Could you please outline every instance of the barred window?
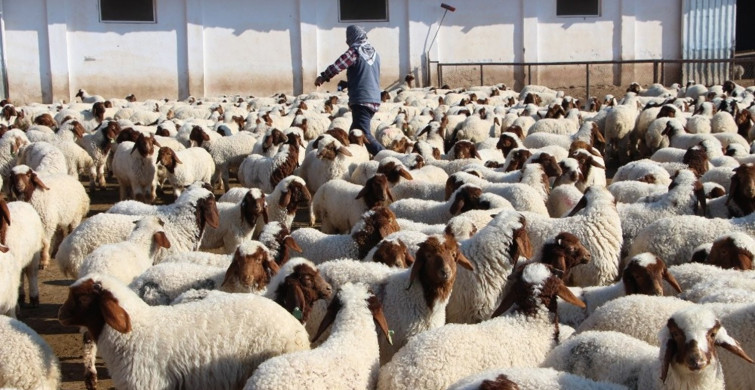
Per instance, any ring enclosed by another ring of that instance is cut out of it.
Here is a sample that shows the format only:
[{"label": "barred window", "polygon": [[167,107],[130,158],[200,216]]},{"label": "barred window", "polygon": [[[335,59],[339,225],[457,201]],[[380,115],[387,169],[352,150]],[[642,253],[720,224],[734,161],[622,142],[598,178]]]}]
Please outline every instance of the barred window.
[{"label": "barred window", "polygon": [[156,22],[156,16],[154,0],[130,0],[126,1],[120,0],[99,0],[100,22],[121,22],[144,23],[152,23]]}]

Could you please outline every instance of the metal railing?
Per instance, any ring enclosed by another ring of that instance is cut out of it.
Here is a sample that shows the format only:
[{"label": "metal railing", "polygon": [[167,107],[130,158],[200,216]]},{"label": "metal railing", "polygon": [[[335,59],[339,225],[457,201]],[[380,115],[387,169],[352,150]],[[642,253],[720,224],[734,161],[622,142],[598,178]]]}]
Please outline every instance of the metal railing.
[{"label": "metal railing", "polygon": [[585,87],[585,98],[591,97],[591,89],[600,86],[625,86],[635,81],[641,84],[659,83],[668,86],[673,83],[683,84],[690,80],[707,85],[720,84],[729,79],[747,87],[755,83],[755,54],[727,59],[683,60],[647,60],[527,63],[523,62],[503,62],[447,63],[436,61],[430,61],[430,72],[435,69],[438,87],[453,82],[451,86],[488,85],[503,83],[518,90],[527,85],[535,83],[559,88]]}]

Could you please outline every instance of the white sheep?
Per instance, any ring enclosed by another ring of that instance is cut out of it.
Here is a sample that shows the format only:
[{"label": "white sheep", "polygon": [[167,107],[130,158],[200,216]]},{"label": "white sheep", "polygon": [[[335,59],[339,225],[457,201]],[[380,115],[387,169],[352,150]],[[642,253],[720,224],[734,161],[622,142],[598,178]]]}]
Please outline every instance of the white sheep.
[{"label": "white sheep", "polygon": [[54,174],[61,173],[68,174],[69,171],[66,157],[61,150],[47,142],[42,141],[38,142],[34,142],[23,147],[18,156],[18,165],[26,165],[38,172],[42,172],[50,174]]},{"label": "white sheep", "polygon": [[522,367],[516,368],[494,369],[478,373],[462,379],[450,386],[447,390],[475,390],[488,388],[484,386],[510,386],[509,390],[550,390],[554,389],[573,390],[625,390],[629,387],[602,381],[598,382],[576,375],[547,368]]},{"label": "white sheep", "polygon": [[12,192],[16,198],[30,203],[39,215],[44,229],[43,246],[40,263],[40,267],[45,268],[49,263],[52,254],[56,252],[60,242],[55,240],[57,231],[62,232],[61,240],[69,233],[78,226],[89,210],[90,200],[83,186],[77,179],[67,175],[66,173],[49,175],[42,173],[38,174],[27,166],[19,165],[12,169],[11,186]]},{"label": "white sheep", "polygon": [[647,159],[643,159],[628,163],[618,168],[612,179],[612,184],[617,182],[631,180],[638,180],[643,178],[648,179],[651,174],[655,184],[667,186],[671,183],[671,175],[661,166],[657,163]]},{"label": "white sheep", "polygon": [[510,203],[499,195],[483,193],[480,187],[470,184],[464,184],[454,191],[446,202],[434,202],[423,199],[403,199],[392,203],[389,207],[398,217],[431,224],[445,224],[452,217],[468,210],[477,209],[512,208]]},{"label": "white sheep", "polygon": [[346,147],[334,138],[326,134],[323,138],[318,141],[318,148],[307,152],[304,161],[296,174],[304,179],[310,192],[314,194],[320,186],[332,179],[348,179],[351,153]]},{"label": "white sheep", "polygon": [[[559,341],[559,328],[555,320],[555,298],[559,296],[575,305],[583,305],[544,264],[532,263],[512,275],[511,287],[493,316],[511,310],[509,314],[476,324],[450,324],[426,331],[414,337],[381,369],[378,381],[378,389],[444,389],[464,377],[487,369],[510,367],[525,367],[538,365]],[[526,348],[522,345],[526,339]]]},{"label": "white sheep", "polygon": [[258,189],[254,188],[248,190],[243,199],[236,203],[221,202],[217,204],[220,225],[216,228],[211,227],[207,229],[201,241],[200,249],[212,249],[223,248],[226,253],[231,253],[243,242],[249,240],[258,235],[257,226],[261,226],[260,217],[267,224],[268,219],[265,195]]},{"label": "white sheep", "polygon": [[60,364],[52,348],[46,343],[44,339],[25,323],[9,317],[0,316],[0,336],[3,341],[0,345],[0,359],[3,363],[0,367],[0,386],[7,388],[30,390],[54,390],[59,388],[61,380]]},{"label": "white sheep", "polygon": [[379,349],[373,321],[378,324],[385,336],[390,340],[389,329],[380,302],[368,289],[366,285],[348,283],[342,286],[328,308],[328,312],[320,327],[323,332],[332,322],[332,328],[327,340],[311,351],[302,351],[271,358],[260,365],[246,383],[244,389],[292,389],[320,387],[325,388],[375,388],[379,366]]},{"label": "white sheep", "polygon": [[491,183],[472,174],[464,172],[457,172],[450,175],[446,183],[446,196],[450,195],[449,191],[456,191],[465,185],[471,185],[479,188],[485,192],[488,196],[493,195],[500,197],[509,202],[514,209],[522,211],[528,211],[546,216],[549,215],[545,202],[547,200],[546,187],[546,183],[542,175],[537,176],[538,170],[543,171],[539,164],[527,164],[532,166],[528,169],[528,181],[534,182],[540,185],[537,189],[529,184],[519,183]]},{"label": "white sheep", "polygon": [[238,168],[244,158],[251,154],[256,143],[256,138],[246,131],[237,133],[236,135],[212,139],[207,133],[214,134],[216,133],[206,131],[201,126],[193,126],[188,137],[199,146],[205,148],[212,157],[215,164],[215,171],[212,181],[212,185],[216,185],[222,180],[222,185],[224,192],[230,188],[229,181],[229,170]]},{"label": "white sheep", "polygon": [[[312,197],[303,179],[294,175],[290,175],[279,182],[271,194],[264,194],[268,204],[268,213],[269,221],[277,221],[282,223],[287,229],[291,229],[298,207],[309,207]],[[248,190],[245,188],[232,188],[217,200],[220,202],[237,202],[241,200]],[[310,223],[314,226],[314,220]]]},{"label": "white sheep", "polygon": [[3,266],[0,270],[0,309],[0,315],[8,315],[15,318],[18,303],[25,301],[23,285],[23,276],[25,275],[29,285],[29,294],[31,306],[37,306],[39,302],[38,274],[41,252],[43,247],[44,233],[42,222],[39,216],[32,206],[24,202],[11,202],[7,203],[0,199],[0,256]]},{"label": "white sheep", "polygon": [[365,212],[377,206],[387,206],[393,199],[388,180],[384,174],[377,174],[365,182],[364,186],[351,183],[345,180],[335,179],[329,181],[320,187],[313,197],[310,220],[319,219],[321,223],[321,232],[329,234],[349,232]]},{"label": "white sheep", "polygon": [[571,134],[544,132],[531,132],[522,141],[524,146],[531,149],[536,148],[540,148],[552,145],[558,145],[568,150],[574,141],[582,141],[594,146],[600,145],[605,143],[603,136],[597,124],[591,120],[583,123],[575,133]]},{"label": "white sheep", "polygon": [[612,195],[604,188],[594,186],[588,188],[583,197],[567,217],[561,218],[550,218],[532,213],[524,213],[528,223],[528,234],[533,246],[536,250],[542,246],[545,241],[563,231],[569,232],[577,236],[592,255],[592,260],[587,264],[579,265],[572,270],[571,277],[567,282],[580,286],[607,285],[612,283],[618,275],[620,255],[623,240],[622,235],[621,221]]},{"label": "white sheep", "polygon": [[275,186],[284,178],[292,174],[298,165],[298,161],[299,145],[284,144],[273,157],[268,157],[252,154],[246,157],[240,164],[238,174],[240,184],[245,187],[256,187],[267,193],[272,192]]},{"label": "white sheep", "polygon": [[[141,208],[130,210],[125,206],[121,212],[125,213],[131,211],[130,215],[123,215],[107,213],[101,213],[86,219],[63,240],[55,258],[61,270],[67,275],[76,276],[84,258],[96,248],[101,245],[123,241],[129,235],[133,228],[133,222],[139,219],[144,214],[154,214],[166,223],[166,235],[171,243],[171,252],[186,252],[197,250],[201,242],[202,237],[207,226],[217,227],[219,223],[219,218],[214,196],[210,191],[200,186],[194,187],[190,186],[173,204],[165,206],[158,206],[153,209],[145,210]],[[132,202],[138,205],[150,207],[139,202]],[[159,253],[158,260],[167,254]]]},{"label": "white sheep", "polygon": [[346,258],[361,259],[382,239],[400,229],[393,212],[385,207],[379,206],[364,213],[359,221],[353,228],[350,234],[339,234],[329,235],[312,228],[301,228],[293,231],[291,235],[302,250],[301,256],[310,260],[317,264],[330,260],[340,258]]},{"label": "white sheep", "polygon": [[[306,330],[297,320],[273,301],[253,294],[214,294],[201,301],[174,306],[149,306],[123,284],[106,275],[91,274],[80,279],[70,287],[69,297],[61,308],[58,317],[64,325],[86,326],[96,341],[116,387],[126,389],[185,386],[192,389],[225,388],[239,388],[261,362],[273,356],[310,348]],[[178,332],[186,337],[175,338]]]},{"label": "white sheep", "polygon": [[89,170],[90,180],[90,191],[93,191],[96,185],[103,189],[106,187],[105,172],[107,162],[110,155],[115,144],[115,140],[121,129],[120,125],[115,121],[106,121],[99,126],[90,134],[86,134],[76,142],[84,148],[91,157],[93,162]]},{"label": "white sheep", "polygon": [[[644,197],[653,197],[661,195],[668,191],[668,186],[654,183],[655,179],[652,174],[643,179],[648,181],[631,180],[615,181],[606,187],[612,194],[618,203],[633,203]],[[557,187],[552,190],[553,194],[558,187]]]},{"label": "white sheep", "polygon": [[159,147],[152,137],[146,137],[141,133],[136,142],[124,141],[115,148],[112,166],[113,174],[118,180],[120,191],[120,200],[124,200],[130,197],[140,202],[151,203],[156,199],[157,177],[156,154],[154,150],[155,145]]},{"label": "white sheep", "polygon": [[167,178],[173,189],[173,192],[176,197],[180,196],[184,188],[197,181],[201,181],[210,184],[213,175],[215,166],[211,156],[205,149],[196,147],[178,151],[175,151],[168,146],[163,146],[158,150],[157,157],[157,165],[165,168],[167,172]]},{"label": "white sheep", "polygon": [[380,338],[380,364],[386,364],[396,352],[410,340],[425,331],[442,326],[445,322],[445,309],[457,272],[457,265],[471,270],[471,265],[458,248],[457,242],[452,236],[430,236],[420,245],[414,262],[410,269],[396,269],[383,264],[344,259],[327,262],[318,266],[324,278],[335,287],[351,282],[359,281],[369,284],[381,297],[384,313],[393,333],[392,344]]},{"label": "white sheep", "polygon": [[751,363],[752,359],[743,351],[735,339],[731,337],[713,312],[703,307],[691,307],[675,312],[668,320],[666,326],[662,327],[658,335],[659,348],[617,332],[585,332],[573,337],[554,349],[549,355],[543,365],[581,375],[594,380],[603,380],[644,389],[724,389],[724,376],[716,347],[721,346]]}]

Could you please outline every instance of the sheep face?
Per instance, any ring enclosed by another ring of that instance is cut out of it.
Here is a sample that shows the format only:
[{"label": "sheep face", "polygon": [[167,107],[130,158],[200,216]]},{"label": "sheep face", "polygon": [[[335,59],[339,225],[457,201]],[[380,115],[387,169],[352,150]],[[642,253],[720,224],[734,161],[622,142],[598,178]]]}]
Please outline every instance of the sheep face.
[{"label": "sheep face", "polygon": [[668,321],[666,326],[659,334],[661,345],[660,356],[662,360],[661,380],[665,382],[670,369],[680,376],[693,375],[718,362],[716,346],[720,346],[749,362],[753,363],[752,359],[740,348],[736,340],[730,337],[710,310],[702,307],[693,307],[675,313]]},{"label": "sheep face", "polygon": [[92,107],[92,111],[93,115],[97,121],[101,123],[104,119],[104,115],[106,111],[105,103],[101,102],[95,102]]},{"label": "sheep face", "polygon": [[189,136],[189,140],[197,146],[201,147],[204,142],[210,141],[209,135],[199,126],[193,126]]},{"label": "sheep face", "polygon": [[50,127],[52,129],[56,128],[57,124],[54,120],[51,114],[47,113],[43,113],[35,118],[33,122],[34,124],[39,125]]},{"label": "sheep face", "polygon": [[324,279],[317,270],[308,264],[298,264],[293,269],[292,273],[286,277],[284,281],[277,290],[275,301],[299,319],[302,323],[306,322],[310,313],[313,302],[318,299],[326,299],[330,297],[332,293],[332,287]]},{"label": "sheep face", "polygon": [[104,154],[107,154],[110,150],[116,139],[121,131],[120,125],[115,121],[109,121],[107,125],[101,129],[103,140],[100,146],[102,149]]},{"label": "sheep face", "polygon": [[161,147],[158,151],[157,159],[158,163],[164,166],[169,173],[173,174],[177,165],[182,163],[182,162],[171,148],[167,147]]},{"label": "sheep face", "polygon": [[446,301],[450,296],[456,276],[456,268],[457,264],[469,270],[473,270],[472,264],[462,253],[455,239],[451,236],[446,235],[442,238],[432,236],[420,244],[416,254],[416,259],[411,268],[409,289],[416,280],[421,284],[427,306],[432,309],[436,302]]},{"label": "sheep face", "polygon": [[406,245],[400,240],[390,240],[392,241],[383,240],[378,244],[373,256],[373,261],[385,264],[391,267],[402,268],[406,268],[410,266],[414,263],[414,257],[410,254]]},{"label": "sheep face", "polygon": [[254,226],[261,215],[266,225],[269,222],[267,210],[267,205],[264,193],[257,189],[250,189],[245,195],[240,204],[242,222],[243,221],[249,226]]},{"label": "sheep face", "polygon": [[196,246],[198,247],[201,241],[201,237],[207,225],[217,229],[219,225],[219,215],[215,199],[213,194],[209,194],[208,196],[197,200],[195,215],[196,223],[199,228],[199,235]]},{"label": "sheep face", "polygon": [[77,281],[70,287],[68,297],[59,310],[58,319],[65,326],[85,326],[96,341],[97,341],[106,324],[120,333],[127,333],[131,331],[131,324],[129,315],[119,304],[117,300],[110,291],[104,288],[101,283],[91,279]]},{"label": "sheep face", "polygon": [[14,106],[10,104],[6,104],[1,110],[2,114],[6,121],[9,121],[11,117],[18,116],[18,112]]},{"label": "sheep face", "polygon": [[561,279],[552,273],[552,269],[549,265],[540,263],[529,263],[519,267],[510,275],[507,287],[508,291],[503,300],[492,316],[495,317],[505,312],[510,308],[515,305],[514,311],[523,313],[528,316],[533,316],[544,310],[551,313],[557,313],[557,296],[566,302],[584,309],[586,305],[575,296],[566,286]]},{"label": "sheep face", "polygon": [[317,158],[334,161],[339,154],[345,156],[352,156],[352,153],[345,147],[332,142],[318,150]]},{"label": "sheep face", "polygon": [[280,145],[288,141],[288,137],[281,131],[273,127],[265,136],[263,140],[263,149],[262,147],[263,152],[267,152],[271,147]]},{"label": "sheep face", "polygon": [[622,274],[622,280],[625,287],[625,292],[627,295],[636,294],[663,296],[663,280],[669,283],[677,292],[682,293],[681,288],[673,276],[667,269],[663,260],[650,253],[643,253],[633,257],[627,264]]},{"label": "sheep face", "polygon": [[282,194],[279,201],[279,207],[286,208],[288,214],[291,215],[295,214],[298,207],[308,206],[312,199],[311,194],[302,180],[292,180],[285,184],[287,188]]},{"label": "sheep face", "polygon": [[159,143],[155,140],[153,136],[148,137],[140,133],[130,153],[135,153],[133,152],[138,151],[141,156],[145,158],[154,155],[154,146],[160,147]]},{"label": "sheep face", "polygon": [[470,185],[466,185],[459,188],[452,196],[454,198],[449,211],[451,215],[457,215],[464,212],[475,209],[489,209],[490,207],[489,202],[480,199],[483,193],[480,187]]},{"label": "sheep face", "polygon": [[74,134],[77,140],[78,139],[82,139],[86,131],[83,126],[79,121],[72,121],[70,124],[70,129]]},{"label": "sheep face", "polygon": [[20,165],[13,168],[11,176],[11,191],[15,198],[28,202],[33,195],[34,191],[38,188],[42,190],[50,190],[38,176],[37,173],[25,165]]},{"label": "sheep face", "polygon": [[527,161],[532,155],[531,151],[524,149],[517,149],[512,152],[508,167],[506,166],[505,172],[509,172],[517,170],[522,169]]},{"label": "sheep face", "polygon": [[115,140],[116,143],[121,143],[125,141],[136,142],[141,134],[141,133],[137,131],[130,127],[126,127],[121,130],[118,134]]},{"label": "sheep face", "polygon": [[390,189],[386,175],[380,174],[376,174],[376,175],[367,180],[362,190],[357,194],[356,199],[363,199],[368,208],[372,208],[378,206],[386,206],[394,200],[393,196]]},{"label": "sheep face", "polygon": [[542,252],[542,262],[551,265],[555,271],[559,271],[561,280],[567,280],[571,269],[575,266],[588,263],[591,259],[591,255],[589,251],[581,242],[577,236],[567,232],[561,232],[554,238],[553,242],[546,243],[543,247]]},{"label": "sheep face", "polygon": [[369,251],[383,239],[389,235],[400,230],[399,226],[394,213],[386,207],[382,206],[378,206],[364,213],[361,219],[353,229],[352,238],[358,246],[359,258],[364,258]]},{"label": "sheep face", "polygon": [[412,148],[413,144],[405,135],[396,139],[392,140],[390,146],[389,144],[388,149],[392,150],[399,153],[407,153]]},{"label": "sheep face", "polygon": [[[713,244],[707,257],[707,263],[726,269],[753,270],[753,254],[743,246],[738,244],[737,239],[731,235],[727,235],[722,238],[717,239]],[[753,240],[749,236],[740,238],[741,239]]]},{"label": "sheep face", "polygon": [[469,141],[465,140],[460,140],[455,143],[453,147],[453,159],[468,159],[473,158],[482,159],[478,152],[475,144]]},{"label": "sheep face", "polygon": [[235,252],[232,261],[226,273],[222,284],[220,290],[231,293],[247,293],[257,291],[268,285],[272,277],[280,271],[278,265],[274,260],[270,258],[268,251],[262,246],[256,246],[255,250],[251,253],[243,253],[241,245]]},{"label": "sheep face", "polygon": [[748,163],[739,166],[734,170],[734,174],[731,179],[731,183],[729,191],[729,197],[726,202],[731,213],[735,216],[743,216],[755,211],[755,164]]},{"label": "sheep face", "polygon": [[561,175],[562,171],[558,163],[553,156],[547,153],[541,153],[537,158],[530,161],[530,163],[536,163],[540,164],[543,168],[544,173],[549,177],[557,177]]}]

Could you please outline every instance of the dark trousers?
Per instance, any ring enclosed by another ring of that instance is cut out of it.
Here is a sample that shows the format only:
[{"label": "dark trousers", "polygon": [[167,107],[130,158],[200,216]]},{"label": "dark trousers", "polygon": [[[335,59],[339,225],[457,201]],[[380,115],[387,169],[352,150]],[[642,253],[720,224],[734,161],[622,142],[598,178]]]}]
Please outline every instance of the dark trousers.
[{"label": "dark trousers", "polygon": [[374,113],[370,108],[360,105],[349,105],[352,112],[352,124],[349,130],[356,129],[361,129],[365,134],[368,142],[365,146],[370,154],[375,155],[384,148],[374,137],[371,132],[370,127],[371,118],[373,117]]}]

